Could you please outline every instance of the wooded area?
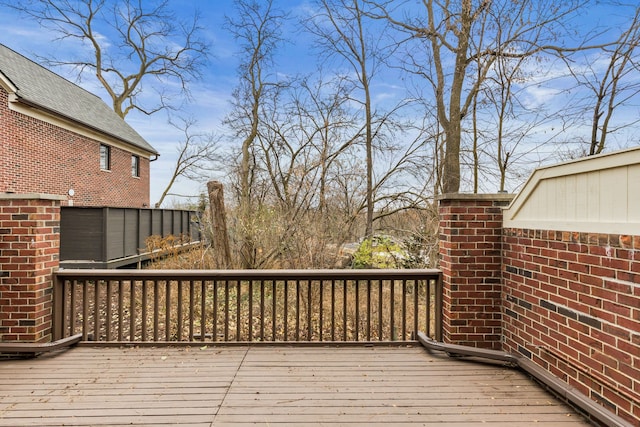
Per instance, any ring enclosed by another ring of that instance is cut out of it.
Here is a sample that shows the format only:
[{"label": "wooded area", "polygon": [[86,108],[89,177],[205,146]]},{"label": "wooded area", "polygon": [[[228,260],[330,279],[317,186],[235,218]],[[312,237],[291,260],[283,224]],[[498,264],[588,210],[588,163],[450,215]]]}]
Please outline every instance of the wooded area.
[{"label": "wooded area", "polygon": [[[387,235],[400,242],[411,267],[431,265],[430,249],[436,242],[437,223],[433,201],[444,192],[513,192],[540,162],[575,158],[633,144],[633,131],[639,120],[635,106],[640,85],[638,75],[639,6],[615,1],[489,0],[436,1],[314,0],[302,11],[277,1],[238,0],[224,30],[234,35],[240,60],[231,111],[222,124],[225,139],[197,132],[189,119],[172,120],[184,134],[172,179],[163,193],[161,204],[177,178],[210,181],[211,170],[224,171],[230,266],[245,268],[318,268],[339,266],[344,244]],[[115,86],[123,91],[113,95],[114,107],[123,116],[132,109],[151,113],[158,108],[180,111],[160,90],[155,106],[141,105],[141,81],[159,77],[163,89],[172,81],[186,94],[211,49],[201,43],[203,24],[195,13],[191,22],[176,26],[168,1],[151,8],[130,0],[115,2],[113,26],[123,40],[116,56],[91,29],[107,16],[108,3],[84,0],[72,4],[43,0],[12,5],[45,26],[54,27],[61,36],[89,41],[95,53],[86,63],[58,57],[49,64],[75,66],[79,73],[94,72],[110,94]],[[317,56],[317,69],[302,75],[281,68],[285,47],[301,34],[313,41],[309,48]],[[607,11],[606,19],[593,15],[594,7]],[[300,34],[283,31],[296,25]],[[208,196],[201,195],[203,209]],[[221,150],[221,139],[229,143]]]}]

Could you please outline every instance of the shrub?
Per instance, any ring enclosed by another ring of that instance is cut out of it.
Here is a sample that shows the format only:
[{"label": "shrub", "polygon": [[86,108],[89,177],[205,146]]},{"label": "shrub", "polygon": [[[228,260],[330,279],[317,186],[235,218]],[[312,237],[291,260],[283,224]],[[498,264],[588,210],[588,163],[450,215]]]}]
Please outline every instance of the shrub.
[{"label": "shrub", "polygon": [[408,254],[398,243],[393,241],[389,236],[373,236],[363,240],[354,254],[353,258],[352,267],[357,269],[374,268],[402,268],[406,259]]}]

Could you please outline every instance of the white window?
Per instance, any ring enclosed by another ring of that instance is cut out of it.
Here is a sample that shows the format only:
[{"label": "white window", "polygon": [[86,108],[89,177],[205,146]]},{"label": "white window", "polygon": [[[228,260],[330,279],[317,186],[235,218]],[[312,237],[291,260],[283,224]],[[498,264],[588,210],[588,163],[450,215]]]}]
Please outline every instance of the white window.
[{"label": "white window", "polygon": [[135,177],[139,177],[140,175],[140,160],[139,156],[133,155],[132,156],[131,160],[132,176]]},{"label": "white window", "polygon": [[111,168],[110,153],[110,147],[106,145],[100,145],[100,169],[105,170],[110,170]]}]

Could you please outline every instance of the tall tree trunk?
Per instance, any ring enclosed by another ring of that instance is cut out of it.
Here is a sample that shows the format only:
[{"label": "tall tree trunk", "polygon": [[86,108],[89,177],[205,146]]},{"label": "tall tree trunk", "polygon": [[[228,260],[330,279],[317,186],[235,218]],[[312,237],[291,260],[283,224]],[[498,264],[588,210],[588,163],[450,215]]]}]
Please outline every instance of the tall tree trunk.
[{"label": "tall tree trunk", "polygon": [[210,217],[212,226],[212,245],[214,252],[214,256],[215,268],[220,269],[229,269],[231,266],[231,259],[226,220],[226,212],[225,208],[223,186],[221,182],[215,181],[209,181],[207,185],[209,200]]},{"label": "tall tree trunk", "polygon": [[367,238],[373,235],[374,200],[373,167],[373,138],[372,125],[371,98],[369,89],[369,85],[366,73],[366,69],[363,62],[362,71],[363,69],[363,85],[365,92],[366,135],[366,171],[367,177],[366,200],[366,218],[365,237]]},{"label": "tall tree trunk", "polygon": [[239,220],[240,224],[240,252],[242,268],[249,269],[255,267],[254,234],[252,217],[251,184],[251,148],[257,135],[258,107],[259,98],[254,95],[255,100],[252,110],[252,118],[251,131],[243,143],[242,148],[240,186],[240,216]]}]

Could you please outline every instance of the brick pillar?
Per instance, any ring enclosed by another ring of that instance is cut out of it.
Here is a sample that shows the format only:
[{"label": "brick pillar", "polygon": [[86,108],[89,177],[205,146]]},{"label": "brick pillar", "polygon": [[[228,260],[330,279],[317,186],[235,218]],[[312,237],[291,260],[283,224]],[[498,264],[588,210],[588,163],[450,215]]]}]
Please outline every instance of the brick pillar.
[{"label": "brick pillar", "polygon": [[439,199],[440,237],[440,268],[443,273],[443,342],[501,350],[502,333],[501,326],[501,250],[502,208],[508,205],[514,196],[506,194],[481,195],[477,194],[446,194]]},{"label": "brick pillar", "polygon": [[7,194],[1,193],[0,199],[0,342],[29,342],[36,343],[51,341],[53,291],[52,274],[59,264],[59,238],[60,206],[63,196],[32,194]]}]

